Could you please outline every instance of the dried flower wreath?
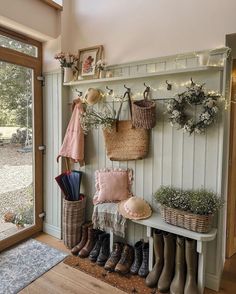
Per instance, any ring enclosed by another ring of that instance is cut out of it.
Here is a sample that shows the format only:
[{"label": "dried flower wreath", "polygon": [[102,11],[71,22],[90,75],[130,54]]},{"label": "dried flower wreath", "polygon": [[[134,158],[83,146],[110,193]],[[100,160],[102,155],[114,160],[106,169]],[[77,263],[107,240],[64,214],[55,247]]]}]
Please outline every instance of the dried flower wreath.
[{"label": "dried flower wreath", "polygon": [[[216,104],[216,100],[220,95],[216,93],[212,93],[210,92],[206,93],[203,88],[204,84],[198,85],[192,82],[185,92],[177,94],[175,98],[170,100],[167,104],[167,112],[169,115],[169,119],[172,126],[176,126],[181,129],[190,134],[195,133],[200,134],[205,132],[205,129],[215,121],[217,112],[219,110]],[[202,105],[203,111],[199,114],[198,121],[186,114],[186,109],[188,105],[193,106]]]}]

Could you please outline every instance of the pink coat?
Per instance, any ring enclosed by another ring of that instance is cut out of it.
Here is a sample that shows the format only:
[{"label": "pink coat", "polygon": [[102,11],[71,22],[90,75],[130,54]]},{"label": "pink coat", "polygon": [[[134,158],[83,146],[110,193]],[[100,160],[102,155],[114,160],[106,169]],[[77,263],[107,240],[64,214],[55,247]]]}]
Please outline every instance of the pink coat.
[{"label": "pink coat", "polygon": [[84,165],[84,135],[83,130],[80,123],[80,115],[84,112],[82,103],[80,99],[81,98],[79,98],[75,100],[74,99],[72,108],[73,110],[71,118],[66,131],[62,146],[61,146],[57,160],[57,162],[60,156],[70,158],[75,162],[79,162],[81,166]]}]

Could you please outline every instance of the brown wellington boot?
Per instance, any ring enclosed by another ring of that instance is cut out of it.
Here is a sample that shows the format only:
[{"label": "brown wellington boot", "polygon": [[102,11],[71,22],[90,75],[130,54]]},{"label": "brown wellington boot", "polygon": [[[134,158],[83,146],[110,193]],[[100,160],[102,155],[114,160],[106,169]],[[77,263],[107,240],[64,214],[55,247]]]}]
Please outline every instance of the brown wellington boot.
[{"label": "brown wellington boot", "polygon": [[176,237],[174,234],[168,233],[163,233],[164,241],[164,266],[158,282],[158,289],[160,293],[166,293],[169,291],[172,280],[174,275],[175,263],[175,253],[176,241]]},{"label": "brown wellington boot", "polygon": [[178,236],[176,242],[176,249],[175,268],[175,273],[174,278],[171,284],[170,289],[170,294],[184,294],[184,290],[186,274],[185,255],[185,241],[184,237],[182,237]]},{"label": "brown wellington boot", "polygon": [[197,272],[198,262],[197,257],[198,259],[196,248],[196,241],[191,239],[186,238],[185,243],[185,254],[187,269],[186,284],[185,282],[184,294],[199,294],[196,280],[197,276]]},{"label": "brown wellington boot", "polygon": [[85,245],[79,252],[78,256],[82,258],[84,258],[88,257],[90,253],[94,247],[96,242],[98,238],[98,235],[102,233],[102,231],[95,229],[94,229],[91,227],[89,227],[88,230],[88,237],[87,241]]},{"label": "brown wellington boot", "polygon": [[77,245],[72,248],[71,253],[74,255],[78,255],[79,251],[84,247],[87,241],[88,235],[88,228],[93,226],[92,225],[91,221],[90,223],[89,223],[85,223],[87,224],[82,225],[82,236],[80,241]]},{"label": "brown wellington boot", "polygon": [[163,268],[164,262],[164,247],[163,236],[162,231],[158,230],[155,230],[153,235],[154,249],[155,263],[152,270],[148,275],[146,278],[146,285],[151,288],[156,287],[157,284]]}]

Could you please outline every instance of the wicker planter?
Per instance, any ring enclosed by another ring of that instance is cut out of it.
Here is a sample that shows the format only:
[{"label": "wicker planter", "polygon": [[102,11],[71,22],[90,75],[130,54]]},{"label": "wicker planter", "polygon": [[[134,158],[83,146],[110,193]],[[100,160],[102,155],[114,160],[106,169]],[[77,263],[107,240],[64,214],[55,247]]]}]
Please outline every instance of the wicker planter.
[{"label": "wicker planter", "polygon": [[81,229],[83,222],[84,224],[85,216],[85,208],[86,200],[85,196],[82,200],[78,201],[70,201],[63,199],[63,239],[64,243],[67,247],[71,249],[73,247],[80,241],[81,235]]},{"label": "wicker planter", "polygon": [[200,233],[207,233],[211,230],[213,218],[213,214],[205,215],[199,215],[180,210],[163,206],[161,206],[161,214],[164,221],[170,224],[184,228],[193,231]]}]

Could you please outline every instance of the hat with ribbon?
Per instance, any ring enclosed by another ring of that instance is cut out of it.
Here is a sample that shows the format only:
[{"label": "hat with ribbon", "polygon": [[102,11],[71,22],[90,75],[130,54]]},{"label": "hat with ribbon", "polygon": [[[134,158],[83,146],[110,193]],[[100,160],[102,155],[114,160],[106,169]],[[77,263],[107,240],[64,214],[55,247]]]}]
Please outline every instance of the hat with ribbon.
[{"label": "hat with ribbon", "polygon": [[101,94],[99,90],[94,88],[90,88],[86,91],[85,96],[85,102],[89,105],[93,105],[97,103],[101,98]]},{"label": "hat with ribbon", "polygon": [[138,197],[134,196],[126,200],[119,202],[118,206],[118,210],[120,214],[126,218],[131,219],[137,220],[140,219],[144,219],[150,217],[152,213],[152,210],[149,204],[144,200]]}]

